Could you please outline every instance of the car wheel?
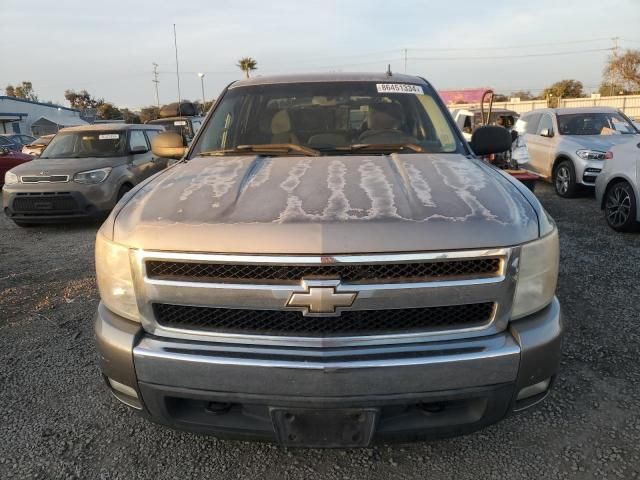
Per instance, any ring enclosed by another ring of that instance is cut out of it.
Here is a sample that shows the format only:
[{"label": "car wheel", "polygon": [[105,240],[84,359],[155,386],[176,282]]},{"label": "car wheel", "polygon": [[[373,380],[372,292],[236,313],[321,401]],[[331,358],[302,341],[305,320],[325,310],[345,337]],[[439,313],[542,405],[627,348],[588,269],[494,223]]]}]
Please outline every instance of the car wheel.
[{"label": "car wheel", "polygon": [[571,198],[576,196],[578,190],[578,186],[576,182],[576,178],[575,169],[572,162],[569,160],[563,160],[555,168],[553,177],[555,190],[558,195],[564,198]]},{"label": "car wheel", "polygon": [[118,192],[117,198],[117,202],[118,201],[128,192],[133,188],[129,185],[126,184],[121,186]]},{"label": "car wheel", "polygon": [[620,181],[609,187],[605,196],[605,216],[608,224],[613,230],[626,232],[636,230],[638,225],[636,221],[637,215],[637,208],[635,195],[633,189],[630,184],[625,181]]}]

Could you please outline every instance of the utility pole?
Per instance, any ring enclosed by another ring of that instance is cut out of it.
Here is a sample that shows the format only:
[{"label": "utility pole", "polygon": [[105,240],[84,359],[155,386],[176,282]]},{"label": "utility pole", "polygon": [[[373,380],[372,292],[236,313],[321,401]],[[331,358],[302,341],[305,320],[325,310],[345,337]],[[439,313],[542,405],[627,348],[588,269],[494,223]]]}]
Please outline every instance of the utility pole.
[{"label": "utility pole", "polygon": [[206,101],[204,87],[204,78],[205,74],[203,73],[198,73],[198,77],[199,77],[201,81],[202,97],[202,107],[201,109],[203,114],[206,113],[205,109],[205,105]]},{"label": "utility pole", "polygon": [[157,107],[160,108],[159,93],[159,87],[158,70],[157,70],[159,65],[154,62],[152,63],[153,67],[153,71],[154,79],[151,81],[154,83],[155,89],[155,95]]},{"label": "utility pole", "polygon": [[407,71],[407,53],[408,51],[405,47],[404,52],[404,72],[406,75]]},{"label": "utility pole", "polygon": [[174,38],[175,55],[176,67],[177,87],[178,99],[178,113],[180,117],[182,116],[181,107],[181,101],[180,80],[179,71],[178,54],[177,37],[176,30],[176,26],[177,25],[173,24]]},{"label": "utility pole", "polygon": [[[612,38],[613,44],[613,49],[612,47],[613,55],[614,59],[617,58],[619,45],[618,47],[619,36],[618,38],[617,36]],[[614,89],[615,77],[613,74],[611,80],[610,92],[610,96],[614,96]]]}]

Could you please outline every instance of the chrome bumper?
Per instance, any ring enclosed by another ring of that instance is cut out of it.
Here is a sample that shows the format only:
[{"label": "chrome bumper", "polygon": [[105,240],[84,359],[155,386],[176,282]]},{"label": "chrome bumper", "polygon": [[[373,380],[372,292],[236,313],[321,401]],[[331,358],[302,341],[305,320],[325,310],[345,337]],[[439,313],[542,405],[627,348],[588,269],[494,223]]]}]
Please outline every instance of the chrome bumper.
[{"label": "chrome bumper", "polygon": [[[538,313],[512,323],[503,333],[464,340],[392,345],[380,345],[319,349],[229,344],[166,339],[145,334],[138,325],[114,315],[101,305],[96,318],[96,331],[103,373],[110,379],[135,388],[145,414],[153,419],[175,427],[208,432],[224,433],[239,430],[206,424],[212,416],[199,416],[196,411],[208,402],[232,402],[248,409],[262,407],[266,413],[270,407],[301,405],[317,408],[350,408],[373,405],[382,410],[392,404],[421,405],[426,402],[469,401],[469,411],[459,418],[441,420],[437,429],[430,424],[420,428],[425,435],[435,432],[440,436],[470,431],[500,419],[510,411],[530,406],[533,402],[516,402],[517,395],[522,389],[554,377],[559,364],[562,327],[559,303],[555,298],[550,305]],[[263,417],[258,438],[274,440],[266,421]],[[255,433],[253,427],[238,431],[243,436]],[[404,429],[396,426],[391,429],[396,433]],[[248,418],[259,418],[254,411]]]}]

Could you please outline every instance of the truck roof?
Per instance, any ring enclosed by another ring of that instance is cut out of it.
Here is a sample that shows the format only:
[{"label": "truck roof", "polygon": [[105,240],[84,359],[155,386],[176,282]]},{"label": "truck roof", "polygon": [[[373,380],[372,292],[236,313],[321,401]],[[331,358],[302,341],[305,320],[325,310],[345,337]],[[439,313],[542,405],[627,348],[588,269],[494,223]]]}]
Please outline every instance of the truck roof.
[{"label": "truck roof", "polygon": [[584,107],[562,108],[548,108],[536,109],[526,113],[527,115],[531,113],[554,113],[560,115],[575,114],[602,113],[610,113],[619,111],[616,108],[603,106],[597,106],[593,107]]},{"label": "truck roof", "polygon": [[283,84],[290,83],[309,83],[332,82],[360,82],[402,83],[425,84],[424,80],[417,76],[402,74],[395,74],[389,75],[385,72],[369,73],[339,73],[334,72],[330,73],[319,73],[297,74],[262,76],[237,81],[228,88],[235,88],[256,85]]}]

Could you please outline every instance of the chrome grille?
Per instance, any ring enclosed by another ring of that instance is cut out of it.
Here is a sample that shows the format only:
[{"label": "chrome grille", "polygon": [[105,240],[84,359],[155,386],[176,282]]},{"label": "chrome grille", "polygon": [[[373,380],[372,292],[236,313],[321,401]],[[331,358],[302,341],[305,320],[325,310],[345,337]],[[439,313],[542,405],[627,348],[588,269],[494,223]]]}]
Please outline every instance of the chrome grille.
[{"label": "chrome grille", "polygon": [[[310,255],[257,255],[132,251],[135,286],[142,326],[153,335],[192,340],[289,346],[329,347],[421,342],[493,335],[507,328],[515,290],[519,249],[498,248],[494,249],[442,252],[314,256]],[[331,295],[353,294],[352,305],[339,307],[330,314]],[[311,312],[304,300],[327,302],[321,311]],[[318,289],[324,289],[324,300]],[[296,296],[296,305],[289,303]]]},{"label": "chrome grille", "polygon": [[153,307],[156,319],[163,327],[214,331],[224,333],[287,336],[325,336],[356,335],[363,336],[390,333],[409,333],[418,331],[449,330],[472,327],[487,324],[491,319],[495,304],[489,302],[482,303],[420,308],[376,310],[346,310],[338,317],[307,317],[296,311],[257,310],[199,307],[156,303]]},{"label": "chrome grille", "polygon": [[338,278],[347,283],[368,282],[388,282],[420,280],[433,278],[481,276],[496,274],[500,268],[500,258],[481,258],[479,259],[402,263],[307,265],[270,265],[205,263],[165,261],[148,261],[146,265],[147,274],[150,278],[167,279],[173,278],[186,280],[190,279],[221,282],[298,282],[303,278],[312,278],[321,277]]}]

